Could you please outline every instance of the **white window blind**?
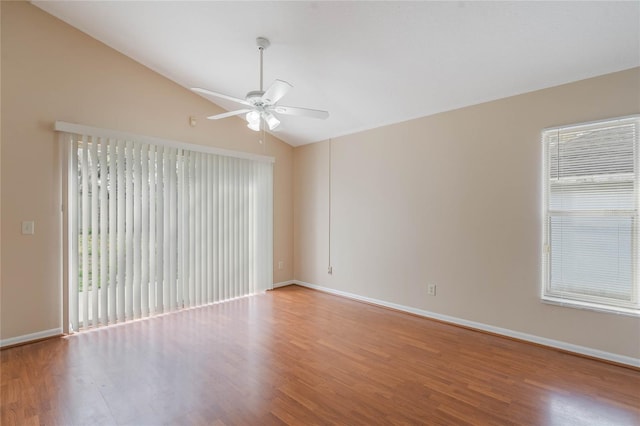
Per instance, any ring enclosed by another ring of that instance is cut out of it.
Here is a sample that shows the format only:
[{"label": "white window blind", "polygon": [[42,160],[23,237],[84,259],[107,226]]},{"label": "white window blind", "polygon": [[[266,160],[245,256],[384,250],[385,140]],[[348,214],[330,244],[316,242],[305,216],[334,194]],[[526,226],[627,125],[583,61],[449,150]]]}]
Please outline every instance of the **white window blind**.
[{"label": "white window blind", "polygon": [[72,329],[116,323],[180,309],[222,301],[263,291],[272,287],[272,210],[273,163],[259,159],[239,158],[187,149],[176,143],[155,142],[141,136],[142,141],[115,135],[69,132],[64,123],[58,126],[69,152],[68,170],[69,290],[69,315]]},{"label": "white window blind", "polygon": [[640,182],[639,137],[640,117],[624,118],[545,130],[542,135],[544,158],[544,208],[543,299],[581,307],[609,310],[636,315],[640,313],[639,290],[639,226]]}]

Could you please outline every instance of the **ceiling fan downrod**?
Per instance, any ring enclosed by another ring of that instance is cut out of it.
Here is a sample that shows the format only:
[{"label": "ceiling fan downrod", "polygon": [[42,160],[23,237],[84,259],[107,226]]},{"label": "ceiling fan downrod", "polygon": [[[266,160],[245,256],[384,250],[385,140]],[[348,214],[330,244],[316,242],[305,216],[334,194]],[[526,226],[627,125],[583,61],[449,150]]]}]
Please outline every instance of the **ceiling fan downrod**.
[{"label": "ceiling fan downrod", "polygon": [[270,42],[267,38],[261,37],[257,37],[256,40],[256,44],[257,44],[260,55],[260,74],[259,89],[262,93],[263,89],[263,51],[270,46]]}]

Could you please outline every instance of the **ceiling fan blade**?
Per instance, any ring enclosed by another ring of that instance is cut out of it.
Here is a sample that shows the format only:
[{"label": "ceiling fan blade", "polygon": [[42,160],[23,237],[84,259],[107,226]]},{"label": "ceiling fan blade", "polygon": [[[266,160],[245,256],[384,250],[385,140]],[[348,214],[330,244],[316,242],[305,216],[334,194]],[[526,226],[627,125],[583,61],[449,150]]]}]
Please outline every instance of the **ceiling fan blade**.
[{"label": "ceiling fan blade", "polygon": [[209,116],[206,118],[213,120],[215,120],[229,117],[246,113],[251,111],[251,109],[242,109],[240,110],[232,111],[215,115]]},{"label": "ceiling fan blade", "polygon": [[268,105],[272,105],[278,102],[293,86],[289,83],[285,81],[279,80],[275,80],[262,96],[264,103]]},{"label": "ceiling fan blade", "polygon": [[327,111],[295,107],[277,105],[268,109],[280,114],[288,115],[301,116],[319,119],[327,119],[329,116],[329,112]]},{"label": "ceiling fan blade", "polygon": [[240,104],[247,105],[251,105],[250,103],[243,99],[238,98],[223,94],[200,88],[191,88],[192,91],[203,94],[216,97],[223,99],[229,100]]}]

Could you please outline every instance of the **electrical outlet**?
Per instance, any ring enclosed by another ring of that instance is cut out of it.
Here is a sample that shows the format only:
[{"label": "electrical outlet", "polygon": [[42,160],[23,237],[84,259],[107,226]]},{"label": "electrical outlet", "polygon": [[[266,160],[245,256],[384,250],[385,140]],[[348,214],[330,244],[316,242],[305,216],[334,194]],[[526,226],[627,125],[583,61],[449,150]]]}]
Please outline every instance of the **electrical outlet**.
[{"label": "electrical outlet", "polygon": [[431,296],[436,296],[436,285],[434,284],[429,284],[427,287],[427,294]]},{"label": "electrical outlet", "polygon": [[282,260],[278,262],[278,269],[281,270],[284,268],[284,260],[283,262]]}]

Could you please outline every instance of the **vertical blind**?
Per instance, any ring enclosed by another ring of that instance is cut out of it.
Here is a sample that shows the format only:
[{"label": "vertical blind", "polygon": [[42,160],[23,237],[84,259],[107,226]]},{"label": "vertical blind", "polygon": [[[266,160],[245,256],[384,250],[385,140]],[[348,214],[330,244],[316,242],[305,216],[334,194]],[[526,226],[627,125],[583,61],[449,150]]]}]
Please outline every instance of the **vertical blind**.
[{"label": "vertical blind", "polygon": [[272,202],[273,166],[271,162],[201,152],[170,145],[122,138],[65,132],[61,135],[69,146],[68,170],[69,268],[69,315],[72,329],[99,326],[141,318],[160,313],[222,301],[262,291],[272,287]]},{"label": "vertical blind", "polygon": [[543,132],[544,154],[544,199],[546,216],[544,234],[544,275],[543,298],[633,313],[639,313],[639,254],[638,210],[640,202],[639,117],[629,117],[620,119],[547,130]]}]

